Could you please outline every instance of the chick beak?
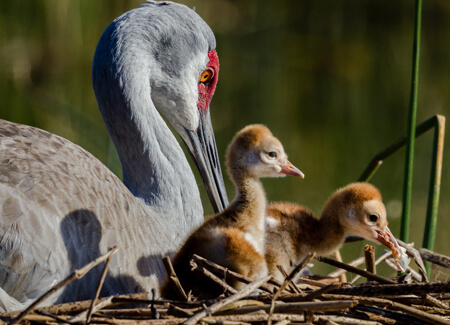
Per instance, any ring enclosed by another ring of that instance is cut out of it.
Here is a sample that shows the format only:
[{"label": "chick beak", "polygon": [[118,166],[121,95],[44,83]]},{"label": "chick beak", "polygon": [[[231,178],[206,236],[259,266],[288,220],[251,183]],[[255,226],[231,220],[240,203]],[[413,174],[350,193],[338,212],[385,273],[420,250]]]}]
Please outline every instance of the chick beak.
[{"label": "chick beak", "polygon": [[399,246],[397,241],[393,235],[388,227],[387,226],[383,229],[385,230],[375,229],[375,231],[378,235],[376,239],[376,240],[383,245],[389,248],[392,252],[397,268],[397,270],[403,272],[405,271],[405,267],[402,266],[400,262],[402,257],[402,251]]},{"label": "chick beak", "polygon": [[290,163],[287,159],[285,164],[280,166],[281,168],[281,169],[280,173],[293,176],[304,178],[304,174],[297,168],[291,163]]}]

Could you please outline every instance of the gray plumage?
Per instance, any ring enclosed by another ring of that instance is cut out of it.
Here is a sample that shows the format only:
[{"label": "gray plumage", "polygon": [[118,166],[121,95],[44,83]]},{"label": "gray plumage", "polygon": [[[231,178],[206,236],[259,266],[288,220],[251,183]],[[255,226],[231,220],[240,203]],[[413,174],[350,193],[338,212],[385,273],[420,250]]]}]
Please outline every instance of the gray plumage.
[{"label": "gray plumage", "polygon": [[[124,179],[123,183],[97,159],[80,147],[60,137],[39,129],[0,120],[0,310],[13,310],[26,306],[71,272],[107,252],[108,248],[117,245],[120,249],[112,260],[102,295],[148,291],[159,286],[165,274],[159,255],[175,251],[191,230],[203,221],[203,211],[196,181],[181,148],[160,114],[164,115],[186,143],[201,173],[214,207],[219,210],[228,204],[225,192],[208,110],[202,111],[197,108],[199,77],[208,62],[208,51],[215,48],[214,35],[204,21],[192,10],[182,5],[165,2],[150,2],[117,18],[104,32],[99,42],[94,59],[93,72],[93,84],[99,107],[122,163]],[[102,267],[96,267],[89,275],[47,299],[45,304],[92,298]]]}]

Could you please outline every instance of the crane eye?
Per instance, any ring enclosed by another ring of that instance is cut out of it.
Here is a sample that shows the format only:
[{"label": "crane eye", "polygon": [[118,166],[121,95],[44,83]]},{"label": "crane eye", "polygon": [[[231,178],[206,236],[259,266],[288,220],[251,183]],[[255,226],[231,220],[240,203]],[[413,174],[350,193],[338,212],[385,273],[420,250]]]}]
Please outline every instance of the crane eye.
[{"label": "crane eye", "polygon": [[200,83],[205,83],[211,80],[214,74],[212,70],[211,69],[207,69],[206,71],[205,69],[201,75],[200,79]]},{"label": "crane eye", "polygon": [[272,152],[267,153],[269,157],[273,158],[277,158],[277,153],[274,151],[270,151]]},{"label": "crane eye", "polygon": [[378,215],[372,214],[368,216],[370,217],[369,218],[370,222],[377,222],[379,218]]}]

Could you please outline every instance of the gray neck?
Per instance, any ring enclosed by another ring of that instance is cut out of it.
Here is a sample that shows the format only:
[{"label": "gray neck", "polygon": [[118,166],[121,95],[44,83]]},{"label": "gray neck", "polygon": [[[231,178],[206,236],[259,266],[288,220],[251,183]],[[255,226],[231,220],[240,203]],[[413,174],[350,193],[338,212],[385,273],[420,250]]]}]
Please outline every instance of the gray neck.
[{"label": "gray neck", "polygon": [[[151,78],[154,68],[152,58],[149,53],[141,49],[142,44],[127,46],[117,46],[117,44],[129,44],[121,40],[122,35],[114,34],[113,23],[103,35],[109,42],[100,42],[94,58],[93,79],[94,87],[99,107],[122,164],[124,183],[135,196],[144,200],[148,207],[159,217],[164,218],[164,223],[173,230],[174,235],[184,236],[203,220],[203,211],[199,192],[193,173],[179,144],[156,108],[151,98]],[[140,64],[134,64],[133,49],[140,57]]]},{"label": "gray neck", "polygon": [[203,211],[199,191],[192,171],[181,147],[163,119],[148,98],[147,107],[140,107],[147,113],[139,117],[139,121],[125,117],[116,123],[108,123],[108,129],[117,149],[122,165],[124,183],[134,196],[143,199],[148,206],[159,215],[164,216],[166,224],[178,229],[185,229],[189,231],[203,220]]}]

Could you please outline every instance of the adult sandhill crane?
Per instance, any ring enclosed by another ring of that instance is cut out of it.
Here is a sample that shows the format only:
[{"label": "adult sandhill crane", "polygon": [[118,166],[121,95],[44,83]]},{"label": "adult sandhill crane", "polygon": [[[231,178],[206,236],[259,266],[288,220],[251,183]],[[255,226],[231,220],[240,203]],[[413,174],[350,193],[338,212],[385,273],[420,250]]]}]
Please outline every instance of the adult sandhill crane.
[{"label": "adult sandhill crane", "polygon": [[[254,279],[267,275],[267,268],[264,256],[265,252],[265,231],[267,200],[260,178],[265,177],[280,177],[288,175],[304,177],[303,173],[290,163],[280,141],[272,135],[269,129],[262,125],[249,125],[236,134],[228,148],[227,155],[227,165],[228,173],[236,187],[236,194],[234,199],[226,209],[206,221],[190,235],[173,259],[173,266],[184,289],[191,292],[201,299],[217,297],[224,289],[213,282],[207,282],[196,272],[191,271],[190,261],[193,254],[197,254],[232,270]],[[171,283],[167,281],[161,289],[162,296],[171,299],[177,299]],[[233,287],[240,289],[242,283],[234,282]]]},{"label": "adult sandhill crane", "polygon": [[[83,149],[60,137],[38,129],[5,121],[0,123],[0,309],[7,310],[18,309],[30,303],[71,272],[107,252],[108,248],[117,245],[120,249],[111,263],[102,295],[146,291],[158,287],[165,274],[160,258],[161,253],[174,252],[192,229],[203,221],[203,211],[196,181],[181,148],[160,114],[164,115],[185,142],[200,172],[215,210],[220,211],[228,205],[209,113],[209,104],[217,82],[219,66],[214,35],[206,23],[192,10],[180,4],[151,1],[139,8],[130,11],[117,18],[104,32],[98,44],[93,63],[93,85],[101,113],[118,152],[123,167],[123,183],[99,161]],[[90,298],[94,292],[102,267],[97,267],[84,278],[46,300],[45,304]]]}]

